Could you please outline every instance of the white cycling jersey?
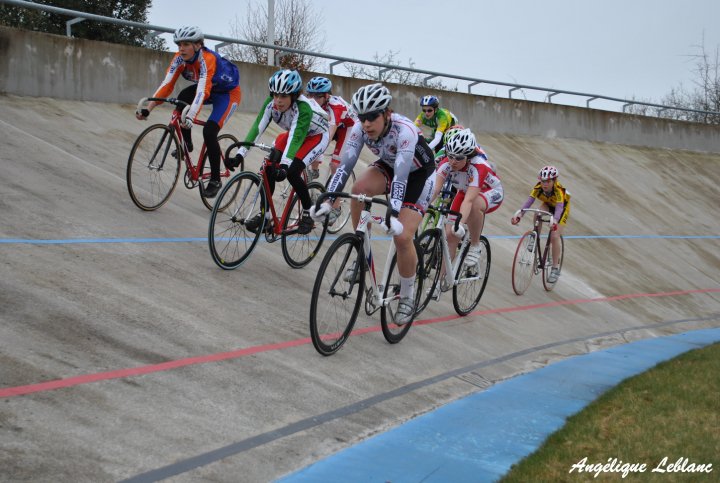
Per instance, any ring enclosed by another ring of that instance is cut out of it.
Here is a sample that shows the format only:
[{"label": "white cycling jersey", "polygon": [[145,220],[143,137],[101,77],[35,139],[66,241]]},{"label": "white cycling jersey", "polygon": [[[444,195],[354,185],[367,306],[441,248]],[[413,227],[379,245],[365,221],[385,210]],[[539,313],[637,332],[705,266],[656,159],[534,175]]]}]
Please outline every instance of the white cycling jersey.
[{"label": "white cycling jersey", "polygon": [[390,119],[390,126],[387,133],[377,140],[371,140],[362,129],[361,123],[354,124],[351,131],[347,135],[341,157],[341,164],[329,184],[328,191],[341,191],[344,187],[350,174],[353,170],[363,147],[367,146],[379,159],[393,170],[393,177],[390,187],[390,200],[392,211],[400,212],[407,187],[407,182],[409,174],[419,169],[426,169],[427,165],[434,164],[434,156],[432,151],[425,142],[420,143],[419,139],[422,135],[420,130],[410,119],[392,112]]}]

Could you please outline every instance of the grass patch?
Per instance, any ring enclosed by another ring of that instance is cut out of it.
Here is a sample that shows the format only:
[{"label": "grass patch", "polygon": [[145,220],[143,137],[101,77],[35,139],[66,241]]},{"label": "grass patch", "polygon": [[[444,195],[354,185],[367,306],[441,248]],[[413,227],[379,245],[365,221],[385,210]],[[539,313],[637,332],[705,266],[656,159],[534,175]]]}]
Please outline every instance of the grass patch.
[{"label": "grass patch", "polygon": [[[659,482],[698,481],[720,481],[720,343],[688,352],[625,381],[607,392],[580,412],[568,419],[564,427],[549,437],[537,451],[512,467],[501,482],[626,481]],[[569,471],[586,457],[585,465],[602,466],[615,461],[614,472],[609,466],[595,477],[597,470],[586,467]],[[629,472],[624,479],[621,469],[623,464],[636,465],[635,472]],[[705,470],[712,463],[712,472],[699,472],[699,465],[704,465]],[[641,464],[645,464],[645,472],[639,472]],[[679,471],[686,459],[684,471]]]}]

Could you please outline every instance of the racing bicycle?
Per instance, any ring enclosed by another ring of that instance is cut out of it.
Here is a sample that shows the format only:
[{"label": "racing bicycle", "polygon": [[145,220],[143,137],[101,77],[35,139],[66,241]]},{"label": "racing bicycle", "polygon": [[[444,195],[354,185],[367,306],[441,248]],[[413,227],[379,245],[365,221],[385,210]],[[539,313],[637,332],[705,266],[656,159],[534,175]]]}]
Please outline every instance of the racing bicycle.
[{"label": "racing bicycle", "polygon": [[[387,199],[375,198],[362,194],[350,194],[342,192],[328,192],[321,195],[316,202],[316,210],[326,197],[339,197],[358,200],[364,204],[356,232],[341,234],[329,248],[319,268],[313,288],[310,306],[310,332],[314,347],[321,355],[328,356],[338,351],[349,338],[359,313],[364,297],[366,314],[371,315],[379,310],[383,335],[391,345],[400,342],[410,329],[412,322],[399,326],[394,323],[400,297],[399,274],[395,268],[396,262],[395,244],[391,241],[381,278],[376,272],[371,243],[371,225],[385,226],[385,217],[372,214],[371,209],[373,203],[388,207]],[[415,301],[416,307],[422,292],[422,286],[424,277],[422,253],[416,243],[418,259],[415,287]],[[370,285],[366,288],[366,274],[369,275]]]},{"label": "racing bicycle", "polygon": [[[541,233],[543,223],[550,225],[553,216],[550,212],[538,209],[530,208],[516,211],[515,218],[524,212],[535,212],[533,228],[522,235],[516,249],[512,267],[512,284],[514,292],[518,295],[522,295],[530,285],[533,275],[541,273],[543,285],[546,291],[552,291],[556,284],[547,280],[553,266],[551,243],[552,232],[549,230],[544,246],[542,247]],[[561,235],[559,239],[560,247],[560,257],[558,266],[561,271],[564,255],[564,240]]]},{"label": "racing bicycle", "polygon": [[[184,183],[187,189],[198,187],[202,202],[209,209],[213,208],[212,200],[208,200],[205,195],[205,189],[210,179],[210,166],[205,144],[200,149],[197,164],[194,164],[186,142],[183,137],[181,126],[190,107],[187,103],[175,98],[143,98],[138,102],[137,109],[142,110],[149,101],[164,102],[183,108],[181,113],[173,109],[169,124],[155,124],[150,126],[141,133],[133,144],[127,163],[126,178],[129,195],[136,206],[145,211],[153,211],[164,205],[173,193],[180,175],[181,163],[185,164]],[[238,141],[236,137],[230,134],[223,134],[218,137],[222,153],[223,147]],[[221,166],[221,178],[230,177],[230,172]],[[194,119],[194,124],[204,126],[206,122]]]},{"label": "racing bicycle", "polygon": [[[293,188],[288,191],[275,189],[276,196],[272,196],[267,175],[270,167],[275,167],[278,162],[270,160],[278,157],[270,154],[264,158],[258,173],[242,171],[231,178],[219,193],[210,216],[208,235],[209,249],[214,262],[223,269],[230,270],[238,268],[250,255],[256,246],[262,233],[269,244],[281,239],[283,257],[291,268],[303,268],[317,255],[325,236],[327,223],[315,223],[313,229],[307,234],[298,234],[298,225],[301,219],[303,210],[300,200]],[[274,153],[275,147],[259,143],[241,141],[233,144],[227,148],[225,156],[229,158],[231,150],[241,146],[256,147],[268,153]],[[308,183],[308,189],[313,202],[325,191],[321,183]],[[260,214],[260,225],[255,227],[248,227],[246,223]]]}]

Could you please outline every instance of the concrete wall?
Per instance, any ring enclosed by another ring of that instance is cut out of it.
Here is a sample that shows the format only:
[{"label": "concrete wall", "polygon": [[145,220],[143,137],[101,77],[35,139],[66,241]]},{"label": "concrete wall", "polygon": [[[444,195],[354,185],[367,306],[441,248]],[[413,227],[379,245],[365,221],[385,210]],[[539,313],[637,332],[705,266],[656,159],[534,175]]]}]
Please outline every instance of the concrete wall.
[{"label": "concrete wall", "polygon": [[[138,99],[152,94],[163,76],[171,57],[169,53],[139,48],[0,27],[0,93],[27,96],[135,104]],[[474,95],[407,86],[389,85],[394,95],[393,109],[412,118],[419,112],[418,98],[431,92],[441,98],[441,104],[454,112],[464,125],[478,132],[569,138],[620,144],[711,152],[720,152],[720,127],[560,105]],[[275,71],[272,67],[240,63],[243,98],[241,110],[256,111],[267,94],[267,78]],[[330,75],[335,86],[334,92],[348,99],[357,88],[369,81]],[[303,77],[306,81],[315,74],[304,72]]]}]

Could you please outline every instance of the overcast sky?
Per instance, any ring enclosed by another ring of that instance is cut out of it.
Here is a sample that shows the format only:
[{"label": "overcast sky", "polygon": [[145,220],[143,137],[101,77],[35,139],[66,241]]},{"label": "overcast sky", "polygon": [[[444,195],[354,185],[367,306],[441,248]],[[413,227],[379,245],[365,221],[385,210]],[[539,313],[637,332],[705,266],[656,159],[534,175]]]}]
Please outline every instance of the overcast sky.
[{"label": "overcast sky", "polygon": [[[707,53],[714,56],[720,44],[720,0],[486,0],[468,1],[446,0],[366,0],[351,2],[332,0],[308,0],[324,19],[325,52],[351,58],[370,60],[391,50],[399,52],[398,59],[406,67],[411,58],[416,68],[457,74],[476,78],[631,99],[659,101],[675,86],[691,89],[697,59],[692,58],[704,41]],[[232,25],[247,12],[249,4],[267,4],[266,0],[247,1],[239,0],[154,0],[148,20],[152,24],[173,28],[182,24],[196,24],[209,34],[232,36]],[[507,96],[507,88],[475,86],[473,92]],[[527,98],[536,99],[545,93],[526,93]],[[447,86],[456,86],[456,81],[444,80]],[[556,96],[556,102],[574,103]],[[465,91],[465,84],[459,84],[460,90]]]}]

